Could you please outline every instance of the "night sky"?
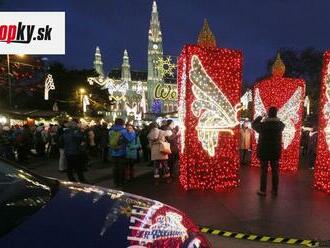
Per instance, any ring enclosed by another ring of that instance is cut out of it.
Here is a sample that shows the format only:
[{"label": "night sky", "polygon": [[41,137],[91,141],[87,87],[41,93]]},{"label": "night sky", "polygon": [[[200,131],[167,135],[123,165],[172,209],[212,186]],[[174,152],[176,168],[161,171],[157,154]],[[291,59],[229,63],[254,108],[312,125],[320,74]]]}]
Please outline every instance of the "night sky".
[{"label": "night sky", "polygon": [[[208,19],[211,28],[217,39],[218,47],[242,49],[244,54],[244,79],[251,84],[256,78],[265,75],[267,59],[273,57],[279,47],[290,47],[296,49],[312,47],[322,51],[330,47],[330,33],[327,28],[330,24],[330,0],[158,0],[157,2],[163,36],[164,55],[178,56],[184,44],[189,43],[195,43],[204,18]],[[132,69],[141,70],[147,70],[147,37],[152,4],[152,0],[2,0],[0,7],[3,11],[66,11],[66,56],[47,56],[51,60],[61,61],[67,68],[92,68],[96,44],[100,46],[106,71],[121,65],[124,48],[128,50]]]}]

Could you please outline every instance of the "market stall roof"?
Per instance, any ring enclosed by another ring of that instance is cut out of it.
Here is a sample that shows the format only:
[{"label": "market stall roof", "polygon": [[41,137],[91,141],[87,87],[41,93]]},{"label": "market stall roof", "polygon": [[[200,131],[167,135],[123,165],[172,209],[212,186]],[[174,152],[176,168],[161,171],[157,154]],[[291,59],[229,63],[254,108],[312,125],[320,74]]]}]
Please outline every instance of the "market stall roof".
[{"label": "market stall roof", "polygon": [[17,118],[52,118],[57,116],[61,114],[63,112],[58,112],[46,110],[41,110],[37,109],[31,110],[8,110],[0,109],[0,112],[7,115]]}]

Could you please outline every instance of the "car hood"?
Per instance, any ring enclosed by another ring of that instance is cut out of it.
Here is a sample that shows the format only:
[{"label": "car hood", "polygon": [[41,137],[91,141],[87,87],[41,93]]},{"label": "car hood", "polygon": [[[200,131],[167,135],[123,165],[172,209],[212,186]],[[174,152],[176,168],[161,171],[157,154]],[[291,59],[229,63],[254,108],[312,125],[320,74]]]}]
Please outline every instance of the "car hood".
[{"label": "car hood", "polygon": [[119,191],[99,187],[68,182],[61,182],[56,195],[42,208],[35,214],[27,218],[22,224],[0,239],[1,247],[32,247],[36,248],[69,247],[119,247],[171,247],[175,248],[184,247],[193,248],[208,247],[207,242],[200,234],[197,228],[185,214],[169,206],[153,200]]}]

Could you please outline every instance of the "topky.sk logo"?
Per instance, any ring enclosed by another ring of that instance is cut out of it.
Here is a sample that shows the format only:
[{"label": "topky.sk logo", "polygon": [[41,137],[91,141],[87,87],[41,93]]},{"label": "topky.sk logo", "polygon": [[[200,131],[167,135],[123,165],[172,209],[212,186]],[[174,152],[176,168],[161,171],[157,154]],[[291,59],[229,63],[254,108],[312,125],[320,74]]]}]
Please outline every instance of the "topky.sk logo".
[{"label": "topky.sk logo", "polygon": [[0,54],[41,54],[45,55],[58,54],[65,54],[65,12],[0,12]]},{"label": "topky.sk logo", "polygon": [[20,22],[16,25],[0,25],[0,42],[4,42],[9,43],[13,42],[16,43],[30,43],[32,39],[35,40],[51,40],[51,35],[52,27],[49,26],[51,25],[45,25],[47,26],[43,27],[36,28],[36,25],[25,25],[21,22]]}]

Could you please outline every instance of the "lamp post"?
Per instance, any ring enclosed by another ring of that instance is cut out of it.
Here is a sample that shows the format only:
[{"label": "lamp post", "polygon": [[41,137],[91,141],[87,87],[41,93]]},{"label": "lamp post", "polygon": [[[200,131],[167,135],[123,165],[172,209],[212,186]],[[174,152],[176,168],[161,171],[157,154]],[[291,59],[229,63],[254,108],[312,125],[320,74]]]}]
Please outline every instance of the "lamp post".
[{"label": "lamp post", "polygon": [[83,114],[85,115],[85,114],[87,110],[87,105],[89,105],[88,95],[87,97],[86,93],[86,90],[84,88],[80,88],[79,91],[80,101],[82,109]]},{"label": "lamp post", "polygon": [[11,84],[10,65],[10,57],[8,53],[7,56],[7,65],[8,75],[8,79],[9,95],[9,106],[11,109],[12,105],[12,97]]}]

